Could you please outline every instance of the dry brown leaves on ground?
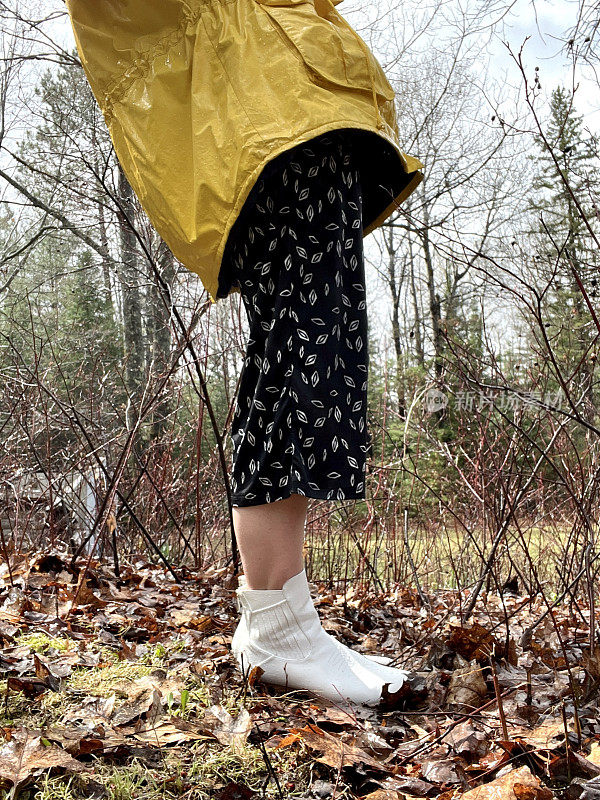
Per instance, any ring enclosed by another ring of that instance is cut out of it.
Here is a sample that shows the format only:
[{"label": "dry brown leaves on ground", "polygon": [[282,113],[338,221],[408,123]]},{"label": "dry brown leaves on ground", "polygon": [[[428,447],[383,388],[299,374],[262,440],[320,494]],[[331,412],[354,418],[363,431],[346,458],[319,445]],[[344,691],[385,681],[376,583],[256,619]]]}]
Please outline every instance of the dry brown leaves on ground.
[{"label": "dry brown leaves on ground", "polygon": [[[527,800],[550,800],[554,795],[569,800],[600,800],[600,712],[597,704],[600,675],[600,648],[590,649],[586,610],[559,605],[550,612],[539,597],[482,594],[473,618],[461,622],[459,610],[465,599],[450,591],[429,598],[431,608],[423,608],[415,591],[399,588],[387,594],[361,594],[357,589],[338,596],[316,583],[314,595],[325,628],[357,650],[385,654],[416,673],[411,685],[394,697],[385,693],[378,709],[357,708],[354,715],[303,692],[285,692],[261,684],[259,669],[243,681],[228,647],[238,619],[231,575],[215,570],[182,573],[180,583],[158,566],[141,562],[123,569],[119,579],[101,563],[73,568],[61,554],[18,555],[0,566],[0,665],[3,694],[0,752],[0,784],[11,798],[36,785],[42,775],[77,776],[79,797],[117,797],[106,777],[108,766],[141,760],[151,773],[177,752],[178,774],[162,781],[159,796],[243,800],[260,797],[311,798],[355,797],[376,800],[418,797]],[[254,764],[240,775],[221,766],[211,772],[208,765],[218,752],[228,754],[228,764]]]}]

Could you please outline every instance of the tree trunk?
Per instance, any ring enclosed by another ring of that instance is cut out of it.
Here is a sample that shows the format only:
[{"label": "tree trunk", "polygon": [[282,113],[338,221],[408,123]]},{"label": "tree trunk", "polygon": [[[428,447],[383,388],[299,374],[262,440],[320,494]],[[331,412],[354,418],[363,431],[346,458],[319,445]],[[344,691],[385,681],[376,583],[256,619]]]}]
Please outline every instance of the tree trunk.
[{"label": "tree trunk", "polygon": [[[170,298],[164,296],[164,291],[161,287],[157,278],[152,270],[150,275],[148,299],[148,317],[150,329],[148,333],[149,345],[149,357],[148,362],[153,362],[155,374],[162,374],[170,368],[171,356],[171,327],[169,306]],[[160,439],[165,429],[165,424],[172,409],[172,397],[166,386],[154,410],[152,425],[152,440]],[[172,294],[175,274],[175,263],[173,254],[161,238],[158,250],[158,266],[162,279]]]},{"label": "tree trunk", "polygon": [[134,403],[139,399],[144,380],[144,335],[142,323],[141,295],[139,286],[140,268],[133,225],[134,215],[134,193],[120,165],[118,186],[120,207],[118,214],[121,250],[121,264],[119,277],[123,298],[123,321],[126,377],[127,387]]},{"label": "tree trunk", "polygon": [[414,320],[413,333],[414,345],[418,363],[423,369],[425,365],[425,359],[423,343],[421,313],[419,303],[420,294],[417,290],[416,279],[416,268],[412,237],[409,233],[409,259],[410,281]]},{"label": "tree trunk", "polygon": [[441,379],[443,372],[443,359],[444,343],[442,335],[441,306],[441,299],[436,289],[430,238],[429,237],[429,215],[426,203],[424,209],[424,227],[421,236],[426,267],[427,285],[429,301],[429,309],[431,320],[434,351],[434,367],[436,379]]},{"label": "tree trunk", "polygon": [[[105,216],[104,204],[100,196],[97,206],[100,246],[103,253],[102,264],[103,283],[106,301],[110,299],[113,316],[113,321],[116,321],[117,314],[112,301],[110,265],[112,261],[110,254],[108,237]],[[92,130],[93,157],[95,174],[98,175],[99,169],[98,147],[95,124]],[[97,185],[99,192],[103,192],[104,188],[98,180]]]},{"label": "tree trunk", "polygon": [[398,412],[402,420],[406,417],[406,401],[405,396],[403,366],[404,356],[401,337],[400,315],[399,313],[404,270],[402,270],[399,281],[396,272],[396,262],[397,254],[394,239],[394,228],[390,226],[384,230],[384,240],[388,257],[387,271],[388,275],[388,281],[392,302],[392,314],[391,318],[393,343],[395,352],[396,362],[395,381],[398,400]]}]

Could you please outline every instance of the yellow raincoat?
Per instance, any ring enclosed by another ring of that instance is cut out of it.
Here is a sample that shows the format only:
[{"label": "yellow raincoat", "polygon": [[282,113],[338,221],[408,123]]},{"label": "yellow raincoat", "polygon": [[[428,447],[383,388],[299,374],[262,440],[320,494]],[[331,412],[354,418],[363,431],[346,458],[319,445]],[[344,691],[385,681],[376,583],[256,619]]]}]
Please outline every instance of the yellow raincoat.
[{"label": "yellow raincoat", "polygon": [[401,152],[393,89],[368,46],[336,9],[338,0],[66,0],[82,65],[107,124],[118,159],[151,222],[181,263],[200,277],[213,303],[218,298],[219,275],[228,235],[263,167],[282,151],[332,129],[351,128],[364,138],[360,146],[364,236],[382,224],[422,179],[420,161]]}]

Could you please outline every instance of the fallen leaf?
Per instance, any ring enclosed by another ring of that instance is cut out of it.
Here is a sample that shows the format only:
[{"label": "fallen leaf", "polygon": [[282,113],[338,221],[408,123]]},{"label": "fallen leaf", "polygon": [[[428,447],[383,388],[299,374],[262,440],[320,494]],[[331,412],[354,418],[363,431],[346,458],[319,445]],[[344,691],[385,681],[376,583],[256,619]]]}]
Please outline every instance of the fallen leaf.
[{"label": "fallen leaf", "polygon": [[157,724],[139,725],[132,729],[119,729],[124,733],[130,735],[136,740],[157,747],[197,740],[205,738],[202,732],[196,729],[190,728],[186,729],[176,725],[173,719],[162,719]]},{"label": "fallen leaf", "polygon": [[7,681],[7,689],[21,692],[29,699],[35,698],[47,691],[48,687],[47,683],[43,680],[38,678],[20,678],[10,676]]},{"label": "fallen leaf", "polygon": [[515,796],[518,800],[552,800],[554,796],[551,790],[546,787],[540,786],[535,786],[519,783],[515,783],[512,788]]},{"label": "fallen leaf", "polygon": [[539,793],[532,796],[532,800],[552,800],[553,793],[543,787],[538,778],[533,775],[527,766],[522,766],[503,775],[490,782],[474,788],[461,795],[461,800],[514,800],[515,796],[514,787],[518,785],[518,790],[521,794],[522,800],[526,800],[525,794],[526,790],[535,791]]},{"label": "fallen leaf", "polygon": [[381,698],[378,705],[379,710],[407,710],[418,705],[427,698],[428,692],[425,678],[421,675],[414,673],[410,673],[409,677],[403,682],[398,691],[391,693],[389,691],[389,684],[384,684],[382,690]]},{"label": "fallen leaf", "polygon": [[34,660],[34,667],[37,678],[43,680],[49,688],[55,691],[59,691],[60,687],[60,680],[58,676],[53,673],[48,665],[39,657],[35,652],[33,656]]},{"label": "fallen leaf", "polygon": [[440,794],[439,789],[434,785],[418,778],[414,778],[409,776],[388,776],[382,783],[382,789],[391,792],[398,792],[401,796],[400,800],[409,800],[413,797],[438,797]]},{"label": "fallen leaf", "polygon": [[446,706],[450,709],[454,709],[468,712],[480,706],[487,695],[488,689],[482,674],[481,668],[476,661],[468,663],[462,657],[458,656],[462,665],[454,671],[451,678],[446,699]]},{"label": "fallen leaf", "polygon": [[600,743],[596,742],[592,742],[590,753],[586,756],[587,760],[594,764],[600,765]]},{"label": "fallen leaf", "polygon": [[423,761],[421,767],[421,771],[423,779],[442,786],[453,786],[458,785],[468,787],[465,771],[461,764],[455,760],[446,758]]},{"label": "fallen leaf", "polygon": [[311,749],[322,754],[317,760],[336,769],[361,763],[378,771],[389,772],[390,768],[382,762],[375,759],[363,750],[345,741],[339,736],[334,736],[314,725],[310,724],[300,729],[293,730],[290,735],[296,735]]},{"label": "fallen leaf", "polygon": [[471,627],[450,626],[451,633],[447,640],[447,644],[450,649],[459,654],[467,661],[469,662],[475,659],[487,661],[492,653],[498,655],[503,648],[491,633],[476,621]]},{"label": "fallen leaf", "polygon": [[181,695],[184,685],[182,681],[176,678],[167,679],[163,671],[156,671],[133,682],[117,684],[115,688],[121,688],[126,691],[129,696],[127,700],[118,707],[111,716],[111,723],[116,726],[125,725],[147,714],[155,720],[160,714],[162,706],[166,706],[168,695],[174,704],[178,704],[181,700]]},{"label": "fallen leaf", "polygon": [[584,652],[581,660],[581,666],[596,680],[600,679],[600,645],[595,645],[593,653],[588,650]]},{"label": "fallen leaf", "polygon": [[600,775],[600,767],[575,752],[570,752],[570,757],[562,756],[552,759],[548,765],[547,769],[548,773],[552,778],[564,781],[568,781],[575,777],[582,778],[593,778]]},{"label": "fallen leaf", "polygon": [[243,707],[235,719],[221,705],[212,705],[205,713],[201,721],[201,729],[213,735],[218,741],[227,746],[232,746],[234,752],[240,752],[244,745],[253,726],[252,720],[248,711]]},{"label": "fallen leaf", "polygon": [[581,800],[600,800],[600,779],[594,778],[583,784],[583,790],[580,796]]},{"label": "fallen leaf", "polygon": [[489,751],[490,745],[490,740],[488,735],[481,730],[476,729],[472,721],[467,720],[451,728],[449,732],[444,735],[442,742],[450,744],[454,752],[464,758],[468,761],[472,761],[483,756]]},{"label": "fallen leaf", "polygon": [[564,722],[560,719],[553,719],[545,722],[530,732],[523,733],[520,737],[528,743],[540,748],[545,748],[550,749],[557,746],[561,740],[564,742]]},{"label": "fallen leaf", "polygon": [[0,778],[10,783],[15,789],[20,787],[28,781],[33,775],[38,775],[45,770],[58,768],[74,773],[88,772],[90,768],[86,767],[60,748],[54,745],[43,745],[41,735],[33,735],[30,730],[20,729],[11,731],[11,737],[0,749]]}]

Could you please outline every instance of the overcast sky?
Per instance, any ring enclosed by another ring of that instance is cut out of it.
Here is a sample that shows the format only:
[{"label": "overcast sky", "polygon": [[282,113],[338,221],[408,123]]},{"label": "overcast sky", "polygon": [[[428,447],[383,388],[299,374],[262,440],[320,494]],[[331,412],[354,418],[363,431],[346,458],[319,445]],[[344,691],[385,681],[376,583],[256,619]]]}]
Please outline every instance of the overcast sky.
[{"label": "overcast sky", "polygon": [[[517,89],[522,86],[519,72],[504,43],[516,53],[529,36],[523,54],[529,80],[533,79],[535,67],[539,67],[542,92],[539,102],[542,107],[555,85],[562,84],[569,88],[573,86],[572,66],[564,53],[563,40],[577,20],[578,0],[516,0],[508,13],[501,13],[506,4],[500,0],[444,0],[430,34],[420,37],[414,47],[425,50],[433,44],[442,50],[446,39],[450,40],[454,34],[452,23],[459,9],[466,8],[476,14],[484,13],[486,21],[495,20],[494,33],[490,36],[489,28],[471,36],[471,43],[481,50],[481,75],[486,71],[490,80]],[[369,42],[384,64],[383,54],[377,51],[377,42],[385,41],[387,29],[395,24],[398,29],[416,31],[429,10],[436,7],[437,0],[380,0],[369,4],[362,0],[344,0],[337,8],[355,28],[366,36],[370,23],[377,19],[376,27],[381,31],[381,38]],[[597,131],[600,127],[600,92],[583,67],[579,66],[577,73],[576,109],[584,115],[586,125]],[[45,31],[65,47],[74,48],[74,41],[68,15],[64,13]],[[62,0],[21,0],[21,6],[30,10],[35,4],[44,16],[51,9],[59,13],[65,10]],[[369,285],[372,304],[376,307],[381,300],[383,310],[388,305],[385,290],[371,271]],[[373,237],[367,237],[365,245],[367,255],[375,264],[379,260],[377,247]],[[16,137],[27,121],[25,116],[12,132]],[[48,66],[42,62],[34,70]],[[387,49],[388,58],[393,58],[393,54]]]},{"label": "overcast sky", "polygon": [[[514,64],[503,42],[507,42],[516,53],[527,37],[531,37],[524,50],[525,60],[532,73],[536,65],[540,67],[543,87],[550,90],[559,82],[571,87],[573,80],[571,66],[563,51],[562,41],[567,31],[577,22],[578,0],[517,0],[496,28],[496,32],[487,48],[491,61],[492,75],[505,75],[510,82],[518,83],[518,75]],[[578,71],[579,88],[576,95],[578,109],[594,124],[598,125],[600,106],[600,98],[597,88],[580,67]],[[364,0],[344,0],[337,7],[358,30],[362,27],[366,20]],[[74,48],[74,40],[66,13],[52,28],[52,32],[63,45]],[[389,14],[396,15],[410,14],[416,4],[412,0],[391,8]],[[52,7],[58,11],[65,7],[60,0],[45,0],[44,8]],[[485,0],[471,4],[491,7],[501,5]],[[441,43],[444,37],[444,28],[440,24],[435,33]],[[447,6],[453,6],[457,0],[443,0]],[[388,17],[384,14],[380,18],[384,28]],[[427,47],[427,40],[422,40],[416,46]],[[489,39],[484,31],[482,38]],[[490,12],[490,19],[495,17]]]},{"label": "overcast sky", "polygon": [[[571,0],[546,0],[534,3],[520,0],[506,19],[504,37],[514,51],[518,51],[526,38],[530,37],[524,49],[525,62],[531,74],[536,65],[540,67],[542,88],[549,93],[557,84],[562,83],[567,88],[572,88],[574,79],[572,65],[565,56],[563,45],[564,34],[571,29],[577,21],[578,3]],[[589,70],[579,65],[577,72],[579,87],[576,92],[576,106],[579,112],[584,114],[588,124],[600,128],[600,99],[597,83],[592,82]],[[517,80],[516,68],[498,36],[494,38],[492,53],[499,69],[505,69],[508,77]]]}]

